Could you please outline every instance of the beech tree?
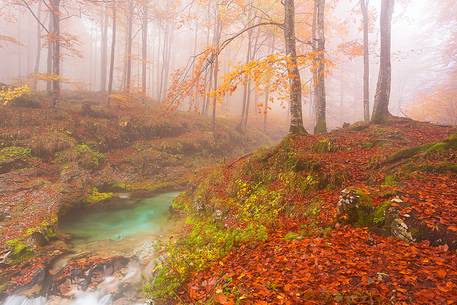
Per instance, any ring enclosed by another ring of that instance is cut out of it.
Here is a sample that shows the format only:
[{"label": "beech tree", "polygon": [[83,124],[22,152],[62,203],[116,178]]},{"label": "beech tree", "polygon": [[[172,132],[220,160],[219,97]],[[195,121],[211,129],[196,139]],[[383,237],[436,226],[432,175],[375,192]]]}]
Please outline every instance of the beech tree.
[{"label": "beech tree", "polygon": [[385,123],[391,115],[389,111],[389,104],[391,89],[391,25],[394,8],[395,0],[383,0],[381,3],[380,28],[381,49],[380,50],[380,66],[373,111],[371,123]]},{"label": "beech tree", "polygon": [[363,59],[364,63],[363,82],[363,100],[364,118],[365,122],[369,122],[370,118],[369,105],[369,75],[370,71],[369,64],[369,36],[368,38],[369,30],[369,25],[368,8],[369,0],[360,0],[361,9],[363,22]]},{"label": "beech tree", "polygon": [[314,0],[313,35],[313,49],[316,53],[315,61],[314,74],[313,78],[315,98],[316,124],[314,130],[315,134],[327,133],[326,110],[325,73],[325,33],[324,24],[325,0]]},{"label": "beech tree", "polygon": [[284,33],[286,52],[288,62],[287,67],[288,71],[290,108],[290,123],[289,132],[292,134],[306,134],[303,124],[302,111],[301,80],[297,60],[295,26],[295,5],[294,0],[284,0],[284,7],[285,11],[284,16]]}]

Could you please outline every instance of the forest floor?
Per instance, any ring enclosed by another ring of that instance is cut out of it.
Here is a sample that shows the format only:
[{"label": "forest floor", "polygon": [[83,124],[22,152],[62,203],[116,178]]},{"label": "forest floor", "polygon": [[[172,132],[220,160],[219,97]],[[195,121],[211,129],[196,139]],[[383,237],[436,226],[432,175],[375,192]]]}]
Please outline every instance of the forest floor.
[{"label": "forest floor", "polygon": [[56,230],[60,217],[71,209],[99,207],[109,200],[115,200],[116,193],[127,192],[141,197],[158,191],[183,189],[191,175],[198,169],[245,153],[270,142],[270,138],[255,129],[242,133],[236,131],[236,122],[226,119],[218,120],[216,136],[212,132],[210,118],[191,113],[169,112],[155,107],[112,107],[108,110],[103,104],[97,104],[97,97],[85,96],[80,93],[68,93],[56,109],[48,108],[34,102],[13,106],[0,106],[0,295],[10,293],[21,287],[29,286],[42,279],[48,265],[69,248]]},{"label": "forest floor", "polygon": [[[306,135],[286,138],[279,146],[260,151],[215,170],[203,178],[201,174],[175,204],[176,209],[184,209],[189,217],[187,237],[167,247],[168,260],[146,289],[151,297],[166,299],[167,295],[179,304],[457,304],[457,136],[455,128],[395,118],[388,126],[358,124],[320,136]],[[177,293],[166,291],[164,283],[175,283]]]}]

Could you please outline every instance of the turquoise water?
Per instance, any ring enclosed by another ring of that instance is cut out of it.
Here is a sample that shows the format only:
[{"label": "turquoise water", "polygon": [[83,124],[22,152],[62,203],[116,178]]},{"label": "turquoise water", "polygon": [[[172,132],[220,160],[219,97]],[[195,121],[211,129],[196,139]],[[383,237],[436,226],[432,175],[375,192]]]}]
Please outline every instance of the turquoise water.
[{"label": "turquoise water", "polygon": [[159,234],[169,221],[169,214],[168,210],[172,201],[179,193],[173,192],[171,193],[165,193],[149,198],[141,200],[133,205],[124,208],[90,211],[92,210],[86,210],[68,219],[61,225],[60,230],[65,233],[69,234],[74,238],[78,240],[88,242],[105,240],[118,241],[138,235],[149,234]]}]

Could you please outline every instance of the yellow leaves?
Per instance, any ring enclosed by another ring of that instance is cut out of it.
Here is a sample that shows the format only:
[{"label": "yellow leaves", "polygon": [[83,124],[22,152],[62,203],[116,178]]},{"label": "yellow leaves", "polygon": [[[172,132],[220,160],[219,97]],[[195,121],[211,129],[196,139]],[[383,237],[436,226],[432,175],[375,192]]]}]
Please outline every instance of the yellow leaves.
[{"label": "yellow leaves", "polygon": [[[221,96],[234,93],[239,84],[244,84],[248,81],[253,81],[256,87],[256,90],[261,91],[269,87],[270,93],[274,95],[278,99],[284,99],[288,96],[289,82],[288,68],[292,63],[287,55],[281,54],[271,54],[260,59],[251,61],[245,64],[239,65],[233,68],[232,71],[224,75],[224,79],[221,85],[211,94]],[[315,59],[319,54],[316,52],[310,52],[297,57],[297,65],[300,67],[308,67],[312,66]]]},{"label": "yellow leaves", "polygon": [[0,101],[5,105],[9,103],[16,98],[20,97],[21,96],[26,95],[31,93],[31,91],[28,85],[23,85],[25,86],[15,87],[7,87],[0,90]]}]

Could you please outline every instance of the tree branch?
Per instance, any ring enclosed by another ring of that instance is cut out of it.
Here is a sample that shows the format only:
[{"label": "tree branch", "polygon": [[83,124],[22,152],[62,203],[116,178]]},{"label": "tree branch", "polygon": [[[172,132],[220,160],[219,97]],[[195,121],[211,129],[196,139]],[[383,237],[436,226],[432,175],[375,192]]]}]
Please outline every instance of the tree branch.
[{"label": "tree branch", "polygon": [[44,30],[48,33],[49,33],[49,31],[43,24],[36,15],[31,8],[28,3],[24,0],[21,1],[25,4],[25,5],[32,15]]}]

